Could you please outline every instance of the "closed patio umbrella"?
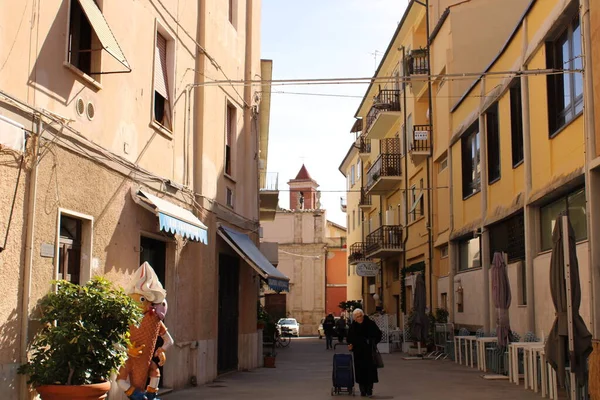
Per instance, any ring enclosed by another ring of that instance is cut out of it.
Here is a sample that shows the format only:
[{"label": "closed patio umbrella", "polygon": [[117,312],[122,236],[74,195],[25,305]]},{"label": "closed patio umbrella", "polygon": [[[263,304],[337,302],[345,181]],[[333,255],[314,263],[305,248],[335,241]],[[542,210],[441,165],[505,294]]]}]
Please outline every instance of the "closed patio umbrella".
[{"label": "closed patio umbrella", "polygon": [[427,340],[429,329],[429,319],[426,312],[426,287],[423,274],[419,273],[416,278],[414,297],[414,306],[413,310],[414,314],[412,319],[410,328],[412,337],[420,342]]},{"label": "closed patio umbrella", "polygon": [[[550,290],[556,314],[555,320],[545,345],[545,353],[549,363],[557,372],[558,383],[563,387],[565,383],[565,367],[568,359],[570,362],[571,372],[575,374],[580,385],[584,383],[587,356],[592,352],[591,334],[588,330],[579,312],[581,300],[581,294],[578,262],[576,252],[576,242],[573,229],[567,218],[568,234],[568,244],[571,300],[572,304],[572,323],[573,353],[569,353],[569,334],[568,303],[565,268],[565,250],[563,242],[563,213],[557,218],[552,237],[553,243],[550,267]],[[571,387],[575,386],[572,381]]]},{"label": "closed patio umbrella", "polygon": [[496,330],[498,341],[498,346],[502,348],[506,347],[508,343],[510,331],[509,310],[511,303],[511,290],[503,254],[495,251],[491,270],[492,276],[492,295],[497,314],[497,326]]}]

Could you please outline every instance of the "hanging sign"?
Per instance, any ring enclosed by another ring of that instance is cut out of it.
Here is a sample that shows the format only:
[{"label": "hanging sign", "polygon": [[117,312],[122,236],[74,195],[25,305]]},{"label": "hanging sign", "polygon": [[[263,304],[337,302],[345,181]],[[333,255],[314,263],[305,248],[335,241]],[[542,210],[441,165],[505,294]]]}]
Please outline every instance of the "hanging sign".
[{"label": "hanging sign", "polygon": [[357,275],[364,277],[373,277],[377,275],[379,271],[379,264],[374,262],[361,262],[356,265],[356,271]]},{"label": "hanging sign", "polygon": [[424,141],[428,140],[428,131],[415,131],[414,134],[414,138],[415,140]]}]

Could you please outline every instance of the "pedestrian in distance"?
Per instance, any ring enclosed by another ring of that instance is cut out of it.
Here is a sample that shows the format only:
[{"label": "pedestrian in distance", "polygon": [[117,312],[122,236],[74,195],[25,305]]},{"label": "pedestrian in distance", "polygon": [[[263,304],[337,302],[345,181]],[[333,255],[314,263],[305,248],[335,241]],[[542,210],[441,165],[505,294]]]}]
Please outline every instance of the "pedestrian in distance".
[{"label": "pedestrian in distance", "polygon": [[353,352],[354,356],[355,377],[360,389],[361,397],[372,397],[374,383],[378,382],[377,366],[374,358],[374,354],[377,344],[382,340],[382,333],[374,321],[364,314],[360,308],[353,311],[353,321],[349,329],[347,341],[349,350]]},{"label": "pedestrian in distance", "polygon": [[343,342],[344,338],[346,335],[346,320],[344,316],[342,315],[336,322],[336,329],[338,337],[338,342],[341,343]]},{"label": "pedestrian in distance", "polygon": [[323,328],[326,339],[326,349],[330,349],[333,348],[333,338],[335,327],[335,320],[333,314],[328,314],[323,323]]}]

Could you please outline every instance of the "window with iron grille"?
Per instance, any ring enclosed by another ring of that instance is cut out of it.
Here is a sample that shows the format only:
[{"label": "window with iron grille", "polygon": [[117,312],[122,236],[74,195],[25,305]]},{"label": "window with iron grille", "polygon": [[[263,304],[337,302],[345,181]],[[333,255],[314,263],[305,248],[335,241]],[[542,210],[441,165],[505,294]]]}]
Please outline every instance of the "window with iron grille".
[{"label": "window with iron grille", "polygon": [[489,227],[490,236],[490,256],[492,260],[494,252],[502,252],[507,253],[509,264],[521,260],[525,260],[525,241],[524,214],[521,212],[513,216]]},{"label": "window with iron grille", "polygon": [[[549,122],[549,135],[553,136],[583,111],[583,78],[581,73],[559,73],[547,75]],[[576,10],[567,12],[574,17],[565,24],[564,29],[555,39],[546,43],[546,59],[548,68],[560,70],[566,69],[571,70],[582,69],[582,59],[581,32],[579,19]]]},{"label": "window with iron grille", "polygon": [[490,184],[500,179],[501,174],[500,155],[500,142],[499,127],[498,106],[497,102],[490,107],[486,113],[487,156],[488,156],[487,164],[488,170],[488,183]]},{"label": "window with iron grille", "polygon": [[469,130],[463,137],[461,141],[462,171],[462,180],[463,198],[466,198],[480,191],[481,185],[480,147],[480,140],[478,122],[475,122],[469,129]]},{"label": "window with iron grille", "polygon": [[510,99],[511,121],[511,137],[512,159],[513,168],[517,166],[524,160],[523,143],[523,119],[522,110],[521,87],[520,78],[516,78],[510,89]]}]

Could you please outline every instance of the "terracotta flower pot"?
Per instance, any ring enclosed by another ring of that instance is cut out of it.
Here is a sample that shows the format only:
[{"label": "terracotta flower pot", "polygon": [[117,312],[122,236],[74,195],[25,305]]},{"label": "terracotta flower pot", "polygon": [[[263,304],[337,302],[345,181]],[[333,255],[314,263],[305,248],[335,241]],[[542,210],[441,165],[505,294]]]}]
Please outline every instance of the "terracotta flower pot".
[{"label": "terracotta flower pot", "polygon": [[265,325],[265,323],[263,322],[257,322],[257,329],[264,329]]},{"label": "terracotta flower pot", "polygon": [[103,382],[103,383],[84,385],[47,385],[39,386],[35,388],[43,400],[93,400],[107,399],[107,393],[111,387],[111,382]]},{"label": "terracotta flower pot", "polygon": [[276,357],[270,356],[264,356],[264,367],[267,368],[275,368],[275,363]]}]

